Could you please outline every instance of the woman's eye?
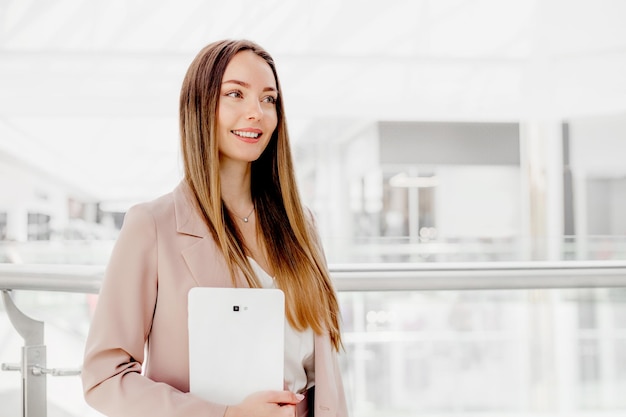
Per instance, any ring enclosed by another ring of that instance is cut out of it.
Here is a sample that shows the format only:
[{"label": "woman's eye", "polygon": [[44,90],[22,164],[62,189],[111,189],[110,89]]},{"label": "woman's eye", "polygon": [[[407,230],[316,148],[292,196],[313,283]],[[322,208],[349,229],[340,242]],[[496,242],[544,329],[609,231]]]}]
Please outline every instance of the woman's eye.
[{"label": "woman's eye", "polygon": [[226,96],[234,98],[241,98],[242,96],[241,92],[239,91],[231,91],[226,93]]},{"label": "woman's eye", "polygon": [[273,96],[265,96],[262,101],[265,103],[274,104],[276,104],[277,98]]}]

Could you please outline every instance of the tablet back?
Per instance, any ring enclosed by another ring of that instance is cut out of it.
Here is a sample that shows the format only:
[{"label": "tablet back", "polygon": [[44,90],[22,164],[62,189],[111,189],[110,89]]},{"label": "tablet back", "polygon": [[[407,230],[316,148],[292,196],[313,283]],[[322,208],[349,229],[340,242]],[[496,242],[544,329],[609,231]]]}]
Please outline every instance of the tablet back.
[{"label": "tablet back", "polygon": [[196,287],[188,292],[188,305],[190,392],[213,402],[229,405],[237,404],[250,394],[262,390],[284,390],[284,326],[285,322],[284,293],[277,289]]}]

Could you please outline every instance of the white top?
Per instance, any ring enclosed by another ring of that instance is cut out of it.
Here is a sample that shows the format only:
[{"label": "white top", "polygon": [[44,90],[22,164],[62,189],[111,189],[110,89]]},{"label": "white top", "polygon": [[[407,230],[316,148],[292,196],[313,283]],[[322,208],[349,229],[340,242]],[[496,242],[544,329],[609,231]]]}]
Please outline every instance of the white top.
[{"label": "white top", "polygon": [[[314,335],[313,331],[310,327],[301,332],[296,330],[285,319],[285,359],[284,370],[285,388],[296,393],[302,393],[314,385]],[[263,288],[276,288],[275,279],[265,272],[253,258],[248,257],[252,267],[258,278]]]}]

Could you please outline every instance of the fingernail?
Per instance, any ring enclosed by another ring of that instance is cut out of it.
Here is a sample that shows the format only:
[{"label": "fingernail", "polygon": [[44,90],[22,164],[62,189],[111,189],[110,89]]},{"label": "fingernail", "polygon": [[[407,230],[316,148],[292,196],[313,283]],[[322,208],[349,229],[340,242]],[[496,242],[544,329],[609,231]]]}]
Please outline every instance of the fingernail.
[{"label": "fingernail", "polygon": [[300,401],[302,400],[306,397],[302,394],[297,393],[296,395],[295,393],[295,395],[299,402]]}]

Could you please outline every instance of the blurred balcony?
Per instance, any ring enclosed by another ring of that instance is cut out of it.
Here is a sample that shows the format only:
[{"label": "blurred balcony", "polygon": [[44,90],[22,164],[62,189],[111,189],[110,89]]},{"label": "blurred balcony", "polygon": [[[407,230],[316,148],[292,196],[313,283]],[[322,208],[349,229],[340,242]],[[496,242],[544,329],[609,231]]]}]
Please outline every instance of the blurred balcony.
[{"label": "blurred balcony", "polygon": [[[352,417],[455,416],[620,416],[626,413],[626,354],[626,268],[624,239],[599,238],[583,242],[563,241],[560,260],[529,259],[522,243],[482,242],[410,246],[407,241],[374,242],[377,246],[356,245],[339,263],[337,251],[330,265],[342,309],[345,350],[340,358]],[[84,243],[12,246],[13,256],[19,255],[23,264],[0,263],[0,289],[8,289],[16,305],[30,317],[44,321],[48,368],[80,368],[84,343],[110,245],[102,243]],[[78,376],[47,376],[47,416],[99,416],[84,403]],[[20,416],[20,372],[0,371],[0,401],[3,417]],[[19,363],[23,342],[4,312],[0,310],[0,363]],[[437,262],[411,262],[418,248],[421,255],[436,252]],[[385,250],[388,255],[406,254],[405,261],[383,261]],[[378,254],[382,257],[363,257],[363,253]],[[11,259],[5,246],[3,259]]]}]

